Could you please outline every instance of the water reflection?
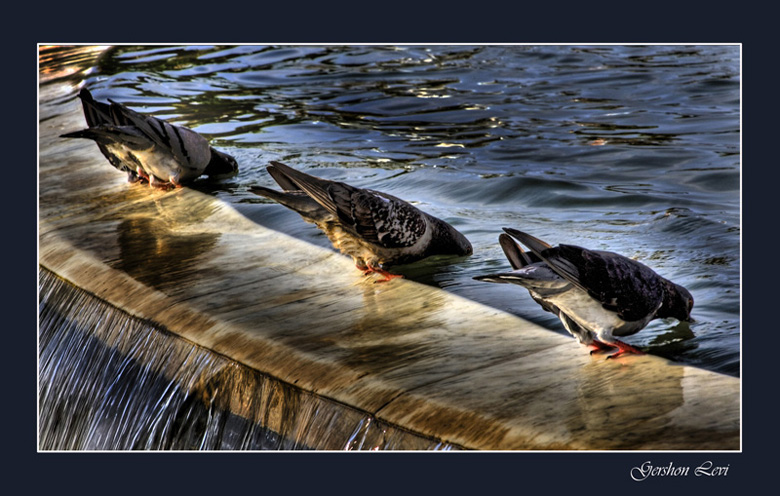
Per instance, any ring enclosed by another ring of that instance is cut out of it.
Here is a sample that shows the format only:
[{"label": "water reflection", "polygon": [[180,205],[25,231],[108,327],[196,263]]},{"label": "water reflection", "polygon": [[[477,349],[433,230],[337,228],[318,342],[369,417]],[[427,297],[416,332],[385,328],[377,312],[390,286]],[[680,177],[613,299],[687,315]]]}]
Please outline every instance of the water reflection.
[{"label": "water reflection", "polygon": [[415,368],[426,361],[425,356],[436,360],[443,358],[436,351],[440,344],[430,340],[420,339],[420,329],[427,330],[446,327],[439,314],[444,303],[443,299],[415,297],[415,288],[406,288],[402,290],[387,283],[375,283],[368,277],[360,282],[363,305],[359,311],[361,316],[354,321],[349,332],[340,337],[339,343],[349,352],[345,357],[345,363],[358,370],[391,380],[398,379],[399,374],[415,378],[419,373]]},{"label": "water reflection", "polygon": [[144,217],[124,220],[117,226],[117,240],[120,251],[118,260],[108,264],[124,272],[150,287],[169,293],[175,293],[177,288],[199,265],[203,256],[215,246],[219,237],[218,233],[181,234],[163,222]]},{"label": "water reflection", "polygon": [[[583,365],[578,376],[576,402],[578,411],[570,417],[570,429],[575,432],[584,430],[590,446],[596,449],[620,449],[648,445],[674,444],[674,437],[666,430],[669,423],[668,415],[684,403],[682,382],[684,371],[683,367],[669,366],[662,368],[666,375],[659,381],[660,368],[644,366],[641,359],[612,367],[596,361]],[[650,388],[654,390],[653,401],[648,401],[645,392]],[[620,430],[621,436],[615,435]]]},{"label": "water reflection", "polygon": [[[607,249],[646,261],[660,274],[693,289],[700,313],[689,334],[673,337],[662,322],[648,328],[638,343],[659,351],[673,339],[690,343],[676,358],[734,375],[739,375],[739,328],[740,81],[739,46],[202,46],[119,46],[103,51],[92,68],[82,67],[73,49],[41,50],[43,72],[68,66],[68,56],[77,68],[73,75],[91,88],[97,99],[111,98],[197,130],[240,161],[240,174],[228,182],[193,186],[238,207],[254,200],[248,187],[268,181],[265,166],[274,159],[325,177],[384,191],[413,202],[453,224],[471,240],[476,254],[467,260],[428,271],[428,267],[409,267],[408,277],[435,284],[457,294],[532,319],[545,319],[501,286],[486,288],[471,284],[471,277],[492,267],[497,235],[503,226],[514,226],[553,240]],[[272,218],[262,221],[317,245],[319,238],[267,209]]]},{"label": "water reflection", "polygon": [[110,48],[110,46],[40,46],[38,60],[40,72],[40,84],[53,80],[71,79],[75,82],[79,82],[86,78],[93,68],[95,57]]}]

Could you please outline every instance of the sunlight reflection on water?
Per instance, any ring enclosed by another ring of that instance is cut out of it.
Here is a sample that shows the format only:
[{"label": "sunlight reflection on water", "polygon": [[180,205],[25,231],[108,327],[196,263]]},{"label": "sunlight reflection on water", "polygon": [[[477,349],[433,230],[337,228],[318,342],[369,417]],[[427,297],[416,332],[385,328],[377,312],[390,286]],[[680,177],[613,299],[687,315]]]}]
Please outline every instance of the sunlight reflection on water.
[{"label": "sunlight reflection on water", "polygon": [[[561,242],[614,251],[640,259],[665,276],[691,289],[696,299],[696,323],[681,331],[675,322],[657,321],[631,340],[659,355],[733,375],[739,375],[740,105],[739,46],[209,46],[205,45],[63,49],[40,49],[41,82],[64,78],[89,87],[98,100],[112,99],[192,128],[212,139],[212,144],[238,158],[239,176],[217,184],[202,182],[194,186],[231,204],[257,222],[321,246],[331,246],[318,230],[280,207],[248,192],[250,185],[275,186],[264,170],[269,160],[279,160],[321,176],[392,193],[452,223],[472,241],[476,254],[461,263],[427,262],[403,268],[407,276],[518,315],[564,334],[559,321],[541,310],[520,288],[476,282],[472,276],[509,266],[496,242],[502,226],[524,229],[554,244]],[[93,51],[104,52],[92,67]]]}]

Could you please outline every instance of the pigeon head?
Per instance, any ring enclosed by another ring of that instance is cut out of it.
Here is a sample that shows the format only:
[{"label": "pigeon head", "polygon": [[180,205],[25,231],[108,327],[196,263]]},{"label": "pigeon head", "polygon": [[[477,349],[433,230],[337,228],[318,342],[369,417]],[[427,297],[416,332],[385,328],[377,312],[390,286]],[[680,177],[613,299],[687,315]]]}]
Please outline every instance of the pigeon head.
[{"label": "pigeon head", "polygon": [[203,173],[211,177],[216,176],[229,176],[238,172],[238,165],[236,159],[230,155],[211,148],[211,156],[210,160]]},{"label": "pigeon head", "polygon": [[434,227],[434,231],[432,241],[427,251],[433,254],[468,256],[473,254],[473,249],[471,244],[466,237],[452,226],[445,222],[437,218],[431,216],[432,223]]},{"label": "pigeon head", "polygon": [[657,317],[664,318],[671,317],[681,321],[692,321],[691,314],[694,304],[694,299],[690,292],[685,288],[670,281],[666,281],[666,285],[664,298],[662,306],[656,313]]}]

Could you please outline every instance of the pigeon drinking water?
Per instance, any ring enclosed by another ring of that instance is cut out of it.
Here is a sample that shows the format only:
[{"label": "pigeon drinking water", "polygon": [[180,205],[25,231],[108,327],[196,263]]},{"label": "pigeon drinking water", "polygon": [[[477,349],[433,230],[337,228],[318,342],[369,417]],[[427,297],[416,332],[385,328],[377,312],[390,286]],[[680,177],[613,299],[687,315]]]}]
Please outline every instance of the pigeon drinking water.
[{"label": "pigeon drinking water", "polygon": [[472,246],[465,236],[444,221],[422,211],[403,200],[382,192],[355,187],[342,182],[326,180],[301,172],[279,162],[272,162],[266,169],[284,191],[279,191],[259,186],[249,188],[253,193],[269,198],[299,213],[306,221],[314,223],[326,234],[335,248],[352,257],[357,267],[366,274],[375,272],[385,277],[385,281],[398,276],[383,269],[383,264],[397,264],[410,263],[434,255],[449,255],[464,256],[472,254]]},{"label": "pigeon drinking water", "polygon": [[107,103],[96,102],[87,88],[83,88],[79,93],[88,127],[89,128],[61,135],[67,138],[82,138],[94,140],[103,154],[116,169],[127,173],[129,182],[148,181],[150,185],[165,188],[173,186],[178,187],[203,175],[213,177],[233,175],[239,170],[234,157],[212,148],[204,137],[188,128],[174,125],[149,115],[141,114],[111,100]]},{"label": "pigeon drinking water", "polygon": [[[598,350],[618,349],[609,357],[615,357],[625,353],[643,353],[636,348],[613,337],[626,336],[639,332],[653,319],[673,317],[681,321],[689,321],[694,299],[687,289],[664,278],[642,263],[612,252],[591,250],[577,246],[564,244],[554,247],[528,234],[514,229],[504,228],[506,234],[499,235],[499,242],[514,271],[478,276],[473,279],[489,282],[518,284],[529,290],[531,297],[545,309],[558,316],[566,329],[583,344]],[[530,253],[523,250],[512,238],[516,239],[530,249]]]}]

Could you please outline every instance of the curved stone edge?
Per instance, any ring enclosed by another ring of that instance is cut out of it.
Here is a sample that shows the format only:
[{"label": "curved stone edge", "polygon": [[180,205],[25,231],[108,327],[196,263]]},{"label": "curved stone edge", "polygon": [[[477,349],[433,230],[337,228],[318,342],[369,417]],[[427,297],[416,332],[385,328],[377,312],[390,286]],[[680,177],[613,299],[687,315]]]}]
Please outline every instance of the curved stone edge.
[{"label": "curved stone edge", "polygon": [[[589,436],[579,439],[566,428],[556,428],[554,424],[540,425],[525,421],[522,414],[507,419],[480,412],[485,404],[469,405],[469,398],[457,397],[470,389],[460,387],[441,396],[451,382],[456,385],[464,380],[495,385],[495,390],[488,392],[498,398],[513,388],[554,391],[559,387],[545,364],[552,360],[574,367],[586,367],[591,360],[569,339],[544,330],[554,344],[536,354],[533,361],[510,357],[505,362],[516,362],[500,368],[494,363],[482,370],[433,382],[427,387],[409,392],[390,386],[379,378],[362,376],[355,370],[312,359],[283,344],[255,338],[246,343],[244,329],[198,311],[183,303],[172,304],[169,297],[142,284],[122,272],[113,269],[64,240],[54,237],[46,240],[40,251],[41,265],[139,318],[154,322],[186,339],[306,391],[366,412],[380,420],[430,439],[437,439],[469,449],[503,450],[508,449],[600,449]],[[739,380],[688,367],[675,365],[657,357],[648,356],[635,359],[631,367],[643,367],[655,371],[670,368],[683,371],[684,391],[691,399],[669,414],[669,421],[700,430],[706,435],[697,437],[697,449],[737,449],[739,442],[739,422],[723,427],[723,418],[739,418],[739,407],[733,401],[739,390]],[[663,439],[638,441],[637,449],[686,449],[690,447],[690,435],[685,435],[679,445]],[[509,319],[515,328],[522,320],[491,309],[483,309],[486,313],[499,319]],[[530,385],[516,385],[517,379],[504,376],[508,369]],[[549,404],[544,398],[525,396],[524,402]],[[714,415],[713,402],[725,404],[726,410]],[[247,354],[239,357],[241,341],[250,346]],[[468,301],[450,303],[471,308],[481,306]],[[298,377],[284,379],[291,369],[303,372]],[[371,408],[361,408],[361,398],[367,400]],[[553,393],[552,409],[560,397]],[[582,412],[575,412],[570,417],[582,417]],[[238,342],[218,336],[240,338]],[[713,438],[713,432],[722,434],[721,438]],[[530,374],[524,373],[529,368],[537,368]],[[607,442],[601,448],[612,449]],[[447,293],[446,298],[460,299]],[[558,370],[564,377],[568,371]],[[324,393],[328,387],[333,394]]]},{"label": "curved stone edge", "polygon": [[[590,360],[570,339],[545,330],[540,330],[519,318],[448,295],[443,297],[446,306],[465,307],[497,324],[494,333],[507,338],[521,327],[533,338],[525,342],[515,341],[518,352],[449,376],[444,375],[409,390],[380,377],[311,356],[279,341],[247,336],[242,326],[196,310],[185,301],[172,302],[169,297],[110,267],[58,234],[59,229],[67,229],[67,218],[55,216],[40,221],[39,253],[42,265],[126,310],[141,318],[158,322],[189,340],[284,380],[291,365],[301,376],[286,378],[289,382],[307,390],[381,415],[397,425],[410,425],[412,431],[447,439],[455,443],[480,449],[571,449],[614,448],[607,442],[594,444],[589,436],[577,438],[582,426],[552,428],[555,424],[536,423],[544,414],[520,406],[505,413],[488,413],[484,406],[493,404],[493,398],[485,396],[487,391],[499,398],[513,385],[530,395],[528,388],[560,387],[550,369],[538,371],[529,385],[518,383],[512,376],[535,366],[546,354],[571,368],[568,377],[579,377],[578,367],[587,367]],[[698,380],[716,382],[724,392],[714,399],[726,403],[729,417],[713,418],[705,431],[728,431],[727,440],[714,448],[737,449],[739,436],[739,420],[734,420],[735,405],[739,400],[739,379],[693,372],[686,379],[675,377],[675,384],[689,397]],[[105,198],[127,187],[117,180],[116,174],[93,149],[82,162],[61,164],[59,168],[78,176],[77,183],[84,193]],[[296,277],[321,277],[325,266],[329,276],[338,277],[352,267],[346,259],[325,250],[292,240],[292,245],[299,244],[308,257],[317,252],[328,263],[298,266]],[[265,239],[281,235],[268,233],[218,201],[217,212],[231,217],[231,236]],[[470,328],[449,315],[432,330],[447,340],[455,335],[468,336]],[[712,410],[713,398],[701,397],[696,407],[678,406],[670,411],[691,411],[671,417],[683,422]],[[474,385],[481,389],[462,399],[464,380],[474,381],[481,373],[494,388]],[[644,357],[634,365],[663,371],[670,364],[656,357]],[[188,203],[205,201],[200,193],[186,189],[171,197]],[[647,439],[639,439],[631,446],[663,449],[675,444],[662,440],[648,443]],[[219,221],[200,224],[195,230],[221,231]],[[400,281],[392,287],[414,292],[415,284],[409,281]],[[135,202],[142,204],[157,201],[136,193]],[[57,150],[49,150],[48,166],[55,165]],[[42,143],[53,142],[52,133],[42,133]],[[544,397],[526,401],[549,407]],[[570,417],[582,417],[583,411],[572,410]],[[343,296],[356,289],[353,283],[347,282],[348,291]],[[696,448],[711,446],[697,441]],[[87,205],[76,205],[83,210],[94,208]],[[46,124],[57,131],[57,126],[50,121]],[[533,361],[523,359],[532,354],[536,355]],[[284,298],[274,304],[283,305]]]},{"label": "curved stone edge", "polygon": [[[39,332],[47,336],[45,356],[56,364],[45,368],[47,383],[41,388],[41,403],[58,416],[67,415],[68,421],[41,418],[40,450],[138,449],[139,438],[155,449],[161,449],[154,432],[169,432],[167,443],[174,443],[174,449],[203,449],[189,444],[194,440],[171,434],[169,422],[182,417],[186,433],[192,426],[203,425],[197,444],[208,443],[206,449],[256,449],[251,447],[230,447],[237,440],[258,438],[257,429],[262,429],[262,449],[338,451],[351,450],[458,450],[463,448],[432,438],[428,438],[376,419],[371,414],[290,385],[185,339],[152,323],[138,319],[41,266],[39,277],[39,290],[42,312],[57,318],[42,325]],[[94,360],[98,366],[115,370],[118,375],[84,372],[57,373],[61,368],[74,366],[72,352],[78,361]],[[93,359],[72,345],[94,339],[105,347]],[[122,388],[121,397],[110,397],[118,382],[132,380],[137,375],[144,379],[141,383],[129,385],[132,395]],[[150,396],[150,383],[164,384],[159,390],[163,397]],[[120,412],[104,412],[99,405],[119,405]],[[226,421],[225,414],[241,417],[245,422]],[[155,344],[151,349],[139,349],[138,342]],[[198,416],[193,402],[206,412]],[[117,435],[119,431],[133,433],[129,438]],[[144,366],[142,374],[126,373]],[[172,391],[186,399],[175,401]],[[104,433],[94,438],[89,434],[96,431]],[[160,408],[175,410],[170,412],[156,411]],[[75,412],[84,401],[86,408]],[[139,419],[139,412],[148,413]]]}]

